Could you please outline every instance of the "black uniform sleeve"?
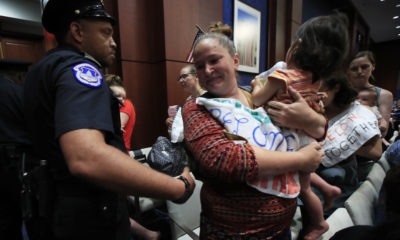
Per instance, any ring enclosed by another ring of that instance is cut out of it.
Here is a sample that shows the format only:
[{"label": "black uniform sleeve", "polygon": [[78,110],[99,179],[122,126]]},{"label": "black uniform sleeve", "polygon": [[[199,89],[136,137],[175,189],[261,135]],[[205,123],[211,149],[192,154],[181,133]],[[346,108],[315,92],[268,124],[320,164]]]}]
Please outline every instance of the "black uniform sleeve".
[{"label": "black uniform sleeve", "polygon": [[100,76],[93,76],[101,78],[95,87],[84,82],[73,69],[77,64],[73,66],[70,66],[59,73],[57,77],[55,103],[55,137],[58,138],[63,134],[70,131],[80,129],[96,129],[102,131],[114,132],[112,117],[110,106],[110,91],[101,74],[94,65],[88,64],[100,74]]}]

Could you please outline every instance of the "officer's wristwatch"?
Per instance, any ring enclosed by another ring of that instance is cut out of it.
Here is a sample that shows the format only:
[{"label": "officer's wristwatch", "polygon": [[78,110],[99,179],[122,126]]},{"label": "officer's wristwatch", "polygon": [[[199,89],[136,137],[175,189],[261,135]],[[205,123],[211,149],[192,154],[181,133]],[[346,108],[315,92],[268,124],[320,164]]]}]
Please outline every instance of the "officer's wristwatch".
[{"label": "officer's wristwatch", "polygon": [[185,191],[183,195],[180,199],[174,201],[172,202],[180,204],[186,202],[190,196],[191,195],[190,190],[190,185],[187,179],[184,177],[180,175],[181,176],[177,176],[176,178],[182,180],[185,184]]}]

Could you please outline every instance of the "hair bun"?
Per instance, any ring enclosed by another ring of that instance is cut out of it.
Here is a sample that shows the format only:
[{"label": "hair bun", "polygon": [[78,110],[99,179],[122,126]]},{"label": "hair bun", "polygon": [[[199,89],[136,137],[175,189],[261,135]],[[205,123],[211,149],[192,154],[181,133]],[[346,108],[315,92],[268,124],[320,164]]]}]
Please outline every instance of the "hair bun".
[{"label": "hair bun", "polygon": [[220,21],[219,21],[214,24],[213,24],[209,27],[208,32],[210,32],[219,33],[224,35],[228,37],[229,39],[232,35],[232,30],[230,26],[226,24],[224,24]]}]

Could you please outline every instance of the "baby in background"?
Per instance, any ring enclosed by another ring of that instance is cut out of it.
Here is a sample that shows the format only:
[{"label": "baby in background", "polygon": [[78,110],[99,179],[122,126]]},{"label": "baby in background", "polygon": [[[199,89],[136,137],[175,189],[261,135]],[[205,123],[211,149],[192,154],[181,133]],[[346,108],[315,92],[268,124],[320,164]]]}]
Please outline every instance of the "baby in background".
[{"label": "baby in background", "polygon": [[358,93],[357,101],[364,105],[369,106],[376,116],[378,120],[379,129],[381,130],[383,118],[378,109],[377,105],[378,95],[374,87],[373,88],[369,87],[365,87],[361,89],[360,89]]},{"label": "baby in background", "polygon": [[[298,91],[311,107],[318,113],[323,113],[322,96],[318,95],[321,82],[324,78],[328,77],[340,68],[347,53],[347,43],[348,37],[347,26],[347,20],[342,14],[316,17],[309,20],[300,26],[295,39],[288,50],[286,56],[286,69],[277,69],[268,75],[267,78],[257,78],[253,80],[251,84],[253,88],[252,96],[253,102],[256,106],[262,106],[271,100],[276,100],[284,103],[293,101],[288,93],[288,88],[290,87]],[[342,192],[339,188],[328,184],[316,174],[300,172],[299,176],[301,187],[300,197],[310,218],[308,220],[310,224],[304,229],[304,239],[316,239],[328,230],[329,226],[325,220],[323,214],[323,209],[320,200],[311,190],[310,183],[312,180],[314,186],[319,187],[323,187],[322,192],[328,193],[325,200],[325,206],[332,204],[333,199]],[[298,133],[300,142],[299,147],[309,144],[317,138],[322,138],[324,134],[312,136],[308,133],[303,133],[300,131],[292,130]]]}]

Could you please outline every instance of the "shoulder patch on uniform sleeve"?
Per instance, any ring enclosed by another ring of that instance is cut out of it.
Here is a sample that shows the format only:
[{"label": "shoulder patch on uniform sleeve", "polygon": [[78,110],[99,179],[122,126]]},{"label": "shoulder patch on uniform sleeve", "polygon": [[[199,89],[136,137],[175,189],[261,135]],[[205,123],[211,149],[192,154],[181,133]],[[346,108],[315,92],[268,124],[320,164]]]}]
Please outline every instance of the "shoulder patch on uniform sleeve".
[{"label": "shoulder patch on uniform sleeve", "polygon": [[102,74],[101,74],[97,68],[92,65],[88,63],[81,63],[74,66],[73,69],[75,77],[78,81],[79,82],[87,86],[92,87],[97,87],[101,86],[103,78]]}]

